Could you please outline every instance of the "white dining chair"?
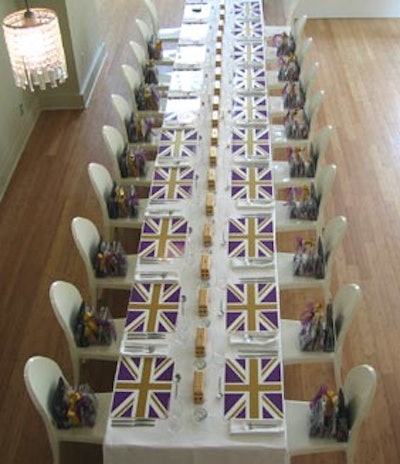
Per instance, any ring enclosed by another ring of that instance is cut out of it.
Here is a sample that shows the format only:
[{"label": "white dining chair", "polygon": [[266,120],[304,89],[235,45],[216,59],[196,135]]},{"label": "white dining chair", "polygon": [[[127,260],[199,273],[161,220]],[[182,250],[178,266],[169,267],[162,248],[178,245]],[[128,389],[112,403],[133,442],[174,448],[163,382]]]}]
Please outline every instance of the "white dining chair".
[{"label": "white dining chair", "polygon": [[295,276],[293,270],[293,262],[294,254],[289,252],[276,252],[277,260],[278,278],[280,290],[311,289],[322,289],[326,300],[330,298],[330,293],[332,274],[332,270],[336,253],[342,242],[347,226],[347,221],[345,217],[341,216],[337,216],[329,221],[326,225],[321,235],[321,239],[326,260],[325,269],[325,277],[320,279],[315,277]]},{"label": "white dining chair", "polygon": [[131,103],[132,107],[132,111],[136,114],[143,117],[153,117],[160,118],[164,114],[167,101],[166,97],[160,97],[159,102],[159,110],[139,110],[137,104],[136,96],[136,92],[139,88],[142,83],[143,83],[143,79],[139,72],[132,66],[127,64],[123,64],[122,67],[123,75],[127,84],[130,95]]},{"label": "white dining chair", "polygon": [[56,389],[60,377],[66,381],[62,371],[56,362],[49,358],[40,356],[35,356],[28,359],[24,368],[24,380],[27,391],[35,407],[42,419],[46,429],[53,457],[53,464],[59,464],[62,462],[60,454],[60,444],[66,442],[95,444],[102,445],[105,435],[106,427],[111,401],[111,393],[96,393],[96,397],[98,401],[96,420],[94,427],[86,427],[66,429],[58,429],[53,422],[50,410],[50,400]]},{"label": "white dining chair", "polygon": [[78,289],[71,283],[64,281],[56,281],[51,284],[49,292],[50,301],[55,315],[60,326],[64,332],[70,354],[73,370],[73,375],[74,385],[78,385],[80,380],[80,369],[81,363],[89,359],[107,361],[116,361],[119,356],[119,351],[125,325],[125,318],[113,318],[116,332],[116,340],[109,345],[92,345],[85,347],[78,347],[75,341],[73,329],[83,299]]},{"label": "white dining chair", "polygon": [[[128,43],[132,51],[136,61],[139,67],[144,70],[145,66],[149,62],[146,51],[143,45],[133,40]],[[158,79],[159,83],[158,82],[157,88],[162,92],[168,90],[171,78],[171,70],[163,71],[163,67],[157,66],[158,75]]]},{"label": "white dining chair", "polygon": [[[314,178],[308,177],[292,177],[290,174],[290,166],[289,161],[280,161],[274,160],[272,163],[274,186],[276,190],[282,189],[288,187],[300,187]],[[318,174],[318,171],[323,168],[326,153],[333,133],[333,128],[331,125],[327,125],[311,134],[309,149],[319,154],[318,155],[315,173],[315,178]]]},{"label": "white dining chair", "polygon": [[[305,97],[305,102],[311,98],[311,93],[317,76],[317,72],[319,68],[319,63],[315,62],[308,67],[302,70],[300,74],[299,80],[300,88],[304,91]],[[286,114],[288,110],[284,104],[284,97],[272,95],[268,97],[268,113],[269,117],[272,122],[277,119],[282,119]]]},{"label": "white dining chair", "polygon": [[97,277],[94,268],[94,259],[101,241],[101,237],[96,226],[88,219],[81,217],[72,218],[71,227],[73,238],[82,259],[84,263],[87,275],[91,298],[91,305],[97,304],[98,291],[105,289],[124,290],[130,290],[133,284],[137,258],[136,254],[130,254],[126,256],[127,264],[127,271],[125,276]]},{"label": "white dining chair", "polygon": [[143,0],[143,3],[147,10],[151,19],[152,27],[152,32],[160,39],[165,42],[177,42],[179,39],[180,31],[180,27],[160,27],[158,14],[156,6],[152,0]]},{"label": "white dining chair", "polygon": [[[146,22],[137,17],[136,22],[143,44],[146,48],[153,35],[153,33],[151,29]],[[176,55],[176,48],[167,48],[163,47],[162,59],[155,60],[156,65],[165,66],[172,66],[174,63]]]},{"label": "white dining chair", "polygon": [[295,11],[289,16],[287,25],[282,26],[266,25],[264,29],[264,36],[266,40],[266,60],[268,63],[275,62],[277,57],[276,53],[277,51],[276,47],[272,43],[274,37],[278,35],[285,34],[289,36],[292,35],[293,38],[296,45],[300,43],[303,37],[304,31],[306,25],[307,19],[307,15],[303,15],[299,17],[295,17]]},{"label": "white dining chair", "polygon": [[[116,94],[111,94],[111,100],[114,108],[119,118],[124,129],[123,136],[125,144],[138,145],[151,149],[156,147],[158,143],[160,138],[161,128],[156,126],[151,128],[150,141],[148,142],[144,142],[130,143],[128,139],[128,133],[127,129],[132,117],[136,119],[142,117],[139,113],[135,113],[132,108],[128,102],[123,96]],[[156,118],[156,123],[158,120],[158,124],[162,123],[162,115]]]},{"label": "white dining chair", "polygon": [[139,209],[137,217],[115,218],[110,218],[108,211],[107,202],[110,196],[112,190],[115,184],[108,170],[103,165],[96,163],[90,163],[88,166],[88,174],[94,191],[98,200],[102,214],[104,235],[105,240],[109,241],[114,240],[115,230],[120,228],[137,229],[141,229],[144,219],[144,213],[148,203],[147,199],[139,199]]},{"label": "white dining chair", "polygon": [[303,139],[296,139],[287,136],[285,126],[284,124],[270,124],[270,137],[272,150],[286,148],[290,147],[309,148],[312,132],[326,93],[322,90],[318,90],[305,102],[304,111],[307,117],[309,126],[308,129],[308,136]]},{"label": "white dining chair", "polygon": [[331,164],[325,166],[319,170],[314,180],[315,191],[316,195],[319,200],[318,215],[316,220],[298,219],[292,219],[290,218],[288,201],[281,200],[275,201],[275,208],[276,232],[291,232],[298,231],[299,233],[307,231],[315,231],[318,237],[322,232],[322,226],[324,223],[324,211],[328,197],[331,192],[336,176],[336,165]]},{"label": "white dining chair", "polygon": [[350,429],[348,442],[338,442],[333,438],[315,438],[309,436],[309,420],[310,410],[309,401],[301,401],[285,400],[285,415],[287,418],[287,436],[288,452],[290,457],[333,452],[342,452],[346,453],[346,464],[353,464],[357,442],[357,438],[363,421],[366,417],[372,405],[376,391],[377,377],[375,369],[367,364],[354,367],[348,372],[343,385],[343,391],[346,405],[348,406],[350,413],[351,428]]},{"label": "white dining chair", "polygon": [[300,347],[299,338],[301,327],[301,320],[281,319],[282,355],[284,365],[320,363],[333,363],[336,386],[341,388],[342,382],[342,378],[341,374],[343,351],[345,340],[356,310],[359,308],[361,300],[361,289],[356,283],[342,285],[336,293],[332,301],[332,308],[335,336],[335,346],[333,352],[315,351],[302,351]]},{"label": "white dining chair", "polygon": [[121,185],[130,185],[132,184],[139,187],[149,187],[151,184],[155,167],[154,161],[147,161],[146,163],[147,169],[144,177],[122,177],[119,162],[119,158],[126,148],[126,143],[120,131],[114,127],[109,125],[103,125],[102,131],[103,139],[106,147],[106,151],[112,164],[113,168],[114,177],[117,183]]},{"label": "white dining chair", "polygon": [[[304,39],[300,42],[296,48],[295,54],[300,68],[300,72],[304,68],[305,60],[310,51],[313,41],[314,40],[310,37]],[[286,81],[281,81],[278,77],[279,73],[279,69],[273,69],[266,72],[267,83],[267,87],[269,92],[274,91],[282,91]]]}]

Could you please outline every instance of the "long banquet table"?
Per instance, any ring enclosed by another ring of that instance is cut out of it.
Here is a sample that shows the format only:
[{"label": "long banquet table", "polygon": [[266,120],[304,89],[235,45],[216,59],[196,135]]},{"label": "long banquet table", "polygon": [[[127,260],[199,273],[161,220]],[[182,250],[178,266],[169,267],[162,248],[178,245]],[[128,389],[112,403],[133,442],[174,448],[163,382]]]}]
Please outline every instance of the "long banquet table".
[{"label": "long banquet table", "polygon": [[[288,462],[284,405],[279,312],[279,296],[276,267],[274,220],[274,196],[268,132],[268,110],[266,90],[262,0],[187,0],[159,145],[155,171],[138,251],[139,259],[127,310],[125,335],[115,377],[112,403],[104,445],[104,464],[194,464],[199,463],[216,464],[223,460],[225,464],[275,464]],[[195,405],[193,398],[194,371],[201,371],[205,377],[204,403]],[[205,355],[195,356],[196,332],[206,332]],[[204,242],[204,230],[208,227],[212,230]]]}]

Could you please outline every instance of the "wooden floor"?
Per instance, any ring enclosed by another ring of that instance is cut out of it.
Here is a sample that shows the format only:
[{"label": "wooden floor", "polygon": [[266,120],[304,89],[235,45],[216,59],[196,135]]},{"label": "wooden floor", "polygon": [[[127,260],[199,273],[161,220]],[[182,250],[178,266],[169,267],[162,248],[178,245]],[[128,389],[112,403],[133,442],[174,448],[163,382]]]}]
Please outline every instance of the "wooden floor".
[{"label": "wooden floor", "polygon": [[[362,287],[364,298],[346,343],[343,369],[344,375],[354,364],[369,363],[377,369],[379,383],[372,411],[362,429],[355,463],[395,464],[400,462],[400,308],[400,110],[399,76],[400,72],[400,20],[355,20],[309,20],[305,32],[315,39],[311,59],[321,63],[317,85],[326,91],[326,98],[317,125],[332,124],[336,130],[326,159],[338,166],[338,176],[328,208],[328,217],[341,213],[348,218],[349,228],[337,260],[335,285],[345,282],[356,282]],[[101,227],[98,205],[89,184],[86,167],[89,161],[97,161],[110,168],[101,136],[101,126],[107,123],[120,127],[108,96],[113,91],[128,96],[119,65],[132,60],[127,43],[128,39],[137,37],[134,18],[143,13],[136,8],[140,0],[116,0],[111,10],[103,0],[100,13],[107,23],[102,24],[108,56],[89,108],[84,111],[47,112],[42,114],[34,130],[0,208],[0,239],[2,258],[0,265],[0,295],[1,301],[0,348],[0,461],[6,464],[51,463],[51,455],[45,430],[26,393],[23,378],[24,363],[30,356],[39,354],[54,358],[70,377],[71,371],[66,344],[50,307],[48,289],[53,280],[62,279],[72,282],[88,297],[84,267],[73,244],[70,231],[71,218],[78,215],[88,217]],[[309,399],[321,383],[333,384],[333,373],[330,366],[289,368],[285,372],[286,398]],[[181,16],[181,0],[157,0],[163,25],[178,24]],[[100,372],[94,364],[84,366],[83,375],[98,389],[111,386],[113,365]],[[311,295],[282,295],[282,316],[297,317]],[[101,449],[79,448],[79,460],[74,454],[76,448],[67,447],[65,457],[75,456],[74,462],[100,462]],[[344,455],[303,457],[292,462],[307,464],[344,463]],[[126,296],[107,295],[115,316],[125,314]],[[270,1],[267,6],[268,22],[281,22],[281,10]]]}]

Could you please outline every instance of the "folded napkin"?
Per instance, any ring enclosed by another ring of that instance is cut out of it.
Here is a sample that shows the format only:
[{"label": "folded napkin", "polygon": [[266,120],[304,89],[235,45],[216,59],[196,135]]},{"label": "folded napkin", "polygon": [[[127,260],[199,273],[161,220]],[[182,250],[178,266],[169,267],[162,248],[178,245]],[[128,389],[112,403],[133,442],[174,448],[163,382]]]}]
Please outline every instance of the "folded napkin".
[{"label": "folded napkin", "polygon": [[233,434],[275,434],[284,432],[284,423],[282,419],[251,419],[247,420],[241,419],[231,419],[230,422],[230,433]]}]

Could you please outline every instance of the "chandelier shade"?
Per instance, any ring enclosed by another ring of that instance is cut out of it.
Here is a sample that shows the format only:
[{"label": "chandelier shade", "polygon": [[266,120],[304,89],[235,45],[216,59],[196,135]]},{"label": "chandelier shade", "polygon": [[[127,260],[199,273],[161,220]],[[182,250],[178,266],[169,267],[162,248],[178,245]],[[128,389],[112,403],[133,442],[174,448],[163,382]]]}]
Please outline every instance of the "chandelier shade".
[{"label": "chandelier shade", "polygon": [[8,15],[3,19],[3,31],[16,86],[33,91],[35,85],[44,90],[48,83],[52,88],[64,82],[68,76],[65,55],[57,15],[53,10],[44,8],[27,8],[27,10],[21,10]]}]

